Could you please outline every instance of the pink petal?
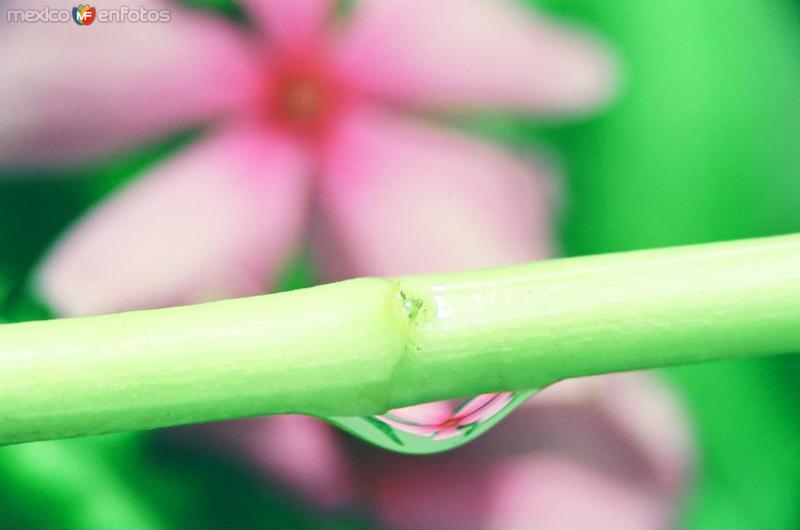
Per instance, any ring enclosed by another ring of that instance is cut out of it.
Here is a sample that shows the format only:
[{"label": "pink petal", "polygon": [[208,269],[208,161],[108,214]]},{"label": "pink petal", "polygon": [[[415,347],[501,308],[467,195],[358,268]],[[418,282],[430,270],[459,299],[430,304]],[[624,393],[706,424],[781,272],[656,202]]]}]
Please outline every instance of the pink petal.
[{"label": "pink petal", "polygon": [[488,528],[517,529],[631,529],[642,530],[663,528],[667,518],[664,504],[650,492],[644,491],[631,484],[621,484],[604,475],[570,460],[554,456],[542,455],[533,457],[522,456],[508,459],[491,470],[492,490],[486,503],[491,507]]},{"label": "pink petal", "polygon": [[[333,272],[332,276],[397,275],[497,266],[534,260],[550,254],[550,197],[543,175],[533,164],[527,163],[498,148],[462,135],[376,111],[352,112],[339,130],[325,157],[321,186],[321,199],[327,223],[322,230],[340,244],[348,268]],[[325,265],[336,267],[337,255],[321,255]]]},{"label": "pink petal", "polygon": [[[487,469],[463,458],[455,458],[448,455],[416,456],[381,454],[370,460],[364,465],[367,493],[374,498],[374,507],[380,518],[379,528],[402,528],[408,530],[478,530],[486,528],[488,484],[485,480]],[[496,527],[491,530],[506,530]]]},{"label": "pink petal", "polygon": [[465,402],[462,407],[458,410],[457,414],[462,417],[468,416],[483,408],[492,401],[495,397],[501,395],[499,394],[486,393],[475,397]]},{"label": "pink petal", "polygon": [[352,501],[353,488],[343,449],[332,427],[318,420],[302,416],[285,415],[251,420],[251,431],[244,441],[246,450],[263,470],[279,478],[289,487],[326,508],[335,508]]},{"label": "pink petal", "polygon": [[249,11],[256,20],[280,47],[293,52],[306,51],[313,45],[317,43],[327,20],[332,13],[334,5],[334,0],[248,0],[246,3]]},{"label": "pink petal", "polygon": [[439,425],[427,426],[423,426],[410,424],[392,419],[391,417],[381,416],[378,418],[380,419],[389,425],[399,430],[403,431],[423,437],[431,437],[439,431]]},{"label": "pink petal", "polygon": [[[648,459],[664,491],[678,493],[685,484],[688,475],[687,470],[691,468],[693,449],[689,429],[682,412],[683,408],[676,395],[659,381],[651,377],[643,377],[639,374],[621,374],[612,388],[608,389],[602,401],[604,409],[611,420],[617,423],[619,429],[627,433],[632,443],[642,448],[643,456]],[[651,421],[658,417],[660,421]]]},{"label": "pink petal", "polygon": [[441,423],[449,419],[453,416],[455,407],[453,401],[442,401],[438,402],[416,405],[392,410],[391,415],[402,421],[414,423],[421,425],[428,425],[437,426]]},{"label": "pink petal", "polygon": [[46,300],[62,315],[81,315],[195,302],[260,293],[266,287],[293,248],[303,225],[306,191],[310,169],[305,153],[294,145],[256,128],[240,127],[215,134],[164,164],[156,167],[134,184],[103,204],[69,232],[45,262],[39,276],[39,287]]},{"label": "pink petal", "polygon": [[501,393],[497,394],[485,394],[472,399],[469,403],[457,413],[461,418],[460,425],[468,425],[488,420],[501,410],[512,400],[513,393]]},{"label": "pink petal", "polygon": [[434,439],[439,440],[446,440],[458,436],[461,432],[457,426],[449,425],[442,428],[435,434]]},{"label": "pink petal", "polygon": [[[676,395],[653,375],[643,372],[635,372],[574,379],[561,382],[546,389],[525,404],[515,418],[530,412],[549,410],[563,418],[569,416],[569,411],[590,410],[595,418],[603,423],[607,431],[616,433],[614,445],[627,451],[626,464],[628,472],[648,476],[654,487],[662,492],[666,498],[675,498],[679,496],[689,477],[693,465],[694,445],[682,404]],[[566,424],[555,422],[550,427],[551,433],[557,433]],[[586,450],[587,445],[575,444],[579,451]],[[572,432],[571,438],[578,439],[583,437]],[[610,453],[606,459],[612,461],[615,457]]]},{"label": "pink petal", "polygon": [[510,109],[543,113],[586,110],[609,98],[614,82],[614,69],[606,46],[582,32],[552,23],[509,0],[436,0],[384,0],[360,3],[348,35],[343,44],[339,61],[342,74],[371,94],[408,104],[449,109],[477,108]]},{"label": "pink petal", "polygon": [[[32,24],[7,22],[5,10],[0,27],[0,164],[46,166],[86,161],[135,142],[151,141],[162,134],[237,111],[251,103],[260,85],[258,62],[245,36],[217,17],[157,0],[142,0],[130,9],[170,9],[172,18],[169,23],[114,23],[97,21],[90,26],[80,27],[73,23]],[[43,7],[49,2],[28,2],[16,1],[16,6],[27,9]],[[120,0],[114,0],[98,5],[98,9],[110,9],[129,4]]]},{"label": "pink petal", "polygon": [[281,415],[252,419],[213,423],[170,430],[165,433],[180,438],[183,444],[201,444],[225,452],[231,452],[245,460],[244,464],[263,473],[268,480],[278,481],[280,485],[326,509],[336,509],[352,502],[355,494],[352,475],[338,431],[324,422],[310,417],[294,415]]}]

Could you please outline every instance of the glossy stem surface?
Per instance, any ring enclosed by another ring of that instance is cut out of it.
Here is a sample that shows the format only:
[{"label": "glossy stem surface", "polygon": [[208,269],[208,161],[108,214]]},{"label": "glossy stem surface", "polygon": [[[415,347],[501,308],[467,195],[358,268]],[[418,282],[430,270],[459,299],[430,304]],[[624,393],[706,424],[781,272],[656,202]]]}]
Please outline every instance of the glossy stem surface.
[{"label": "glossy stem surface", "polygon": [[369,415],[412,404],[491,392],[540,388],[563,378],[720,359],[752,357],[800,352],[800,235],[548,261],[508,268],[392,279],[360,279],[284,293],[177,308],[0,326],[0,444],[167,426],[265,414],[300,413],[324,417]]}]

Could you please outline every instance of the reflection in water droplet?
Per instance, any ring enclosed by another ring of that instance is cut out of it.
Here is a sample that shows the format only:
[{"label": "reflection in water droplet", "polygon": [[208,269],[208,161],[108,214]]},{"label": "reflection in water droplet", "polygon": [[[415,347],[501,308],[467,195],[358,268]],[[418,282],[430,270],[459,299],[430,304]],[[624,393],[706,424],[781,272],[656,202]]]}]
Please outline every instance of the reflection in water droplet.
[{"label": "reflection in water droplet", "polygon": [[439,452],[455,448],[476,438],[488,430],[523,402],[535,393],[534,390],[525,392],[486,394],[469,399],[451,400],[419,405],[393,410],[383,415],[368,417],[344,417],[328,418],[327,421],[367,441],[387,449],[410,454],[422,454]]}]

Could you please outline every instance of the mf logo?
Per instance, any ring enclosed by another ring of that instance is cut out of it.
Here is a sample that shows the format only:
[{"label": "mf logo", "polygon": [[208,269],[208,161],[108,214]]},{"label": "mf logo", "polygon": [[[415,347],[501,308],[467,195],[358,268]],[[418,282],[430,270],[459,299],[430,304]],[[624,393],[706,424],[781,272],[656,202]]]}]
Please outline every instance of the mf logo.
[{"label": "mf logo", "polygon": [[84,4],[74,7],[72,11],[72,17],[75,23],[82,26],[86,26],[90,25],[95,21],[96,15],[96,9],[88,5],[82,5]]}]

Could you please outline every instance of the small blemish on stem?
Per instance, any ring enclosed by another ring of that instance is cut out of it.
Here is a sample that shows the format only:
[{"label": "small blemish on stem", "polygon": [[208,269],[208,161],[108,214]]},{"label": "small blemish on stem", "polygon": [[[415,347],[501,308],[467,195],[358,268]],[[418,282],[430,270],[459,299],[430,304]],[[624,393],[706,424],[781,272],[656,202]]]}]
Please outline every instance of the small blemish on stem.
[{"label": "small blemish on stem", "polygon": [[423,306],[423,302],[421,299],[417,298],[408,297],[405,293],[401,291],[401,298],[404,300],[402,305],[407,314],[409,319],[412,323],[416,321],[418,315]]}]

